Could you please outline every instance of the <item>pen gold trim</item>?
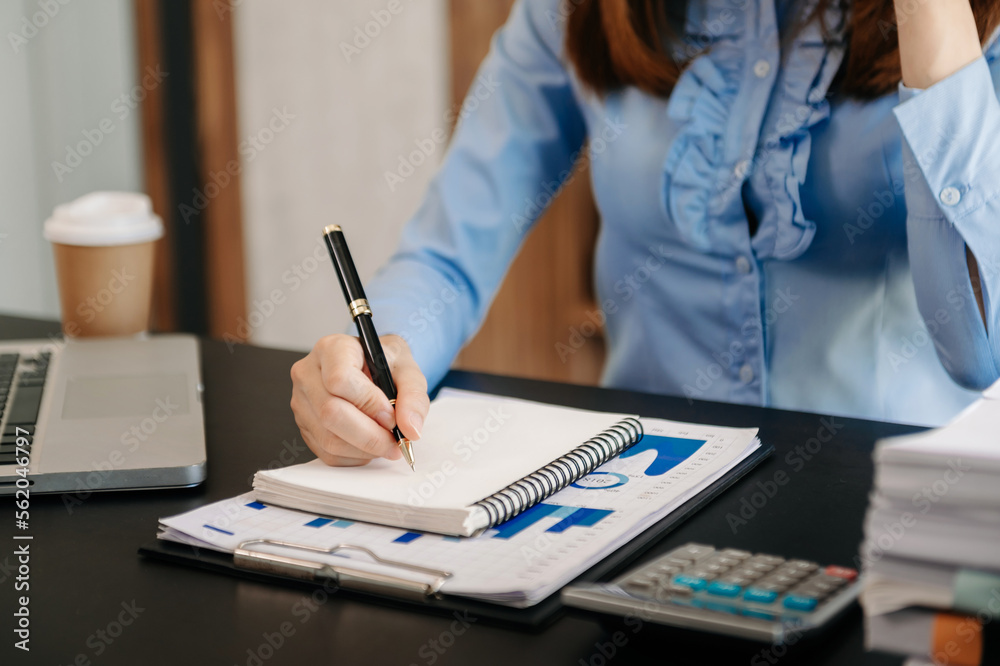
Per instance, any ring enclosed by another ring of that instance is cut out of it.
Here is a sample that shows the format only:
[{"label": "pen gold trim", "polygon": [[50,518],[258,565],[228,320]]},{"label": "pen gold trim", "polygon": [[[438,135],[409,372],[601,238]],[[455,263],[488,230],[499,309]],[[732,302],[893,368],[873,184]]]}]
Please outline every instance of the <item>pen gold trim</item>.
[{"label": "pen gold trim", "polygon": [[[356,270],[341,227],[337,225],[327,225],[324,229],[323,237],[325,241],[352,318],[357,328],[365,356],[365,361],[373,381],[385,394],[394,410],[396,401],[396,390],[387,361],[372,320],[373,316],[370,305],[365,296],[362,284]],[[411,469],[415,471],[412,445],[410,440],[403,435],[398,426],[393,426],[392,431],[404,459]]]},{"label": "pen gold trim", "polygon": [[[408,463],[413,470],[414,468],[414,459],[412,451],[412,446],[410,440],[407,438],[402,439],[397,444],[400,449],[404,459]],[[390,399],[390,404],[395,412],[396,399]]]}]

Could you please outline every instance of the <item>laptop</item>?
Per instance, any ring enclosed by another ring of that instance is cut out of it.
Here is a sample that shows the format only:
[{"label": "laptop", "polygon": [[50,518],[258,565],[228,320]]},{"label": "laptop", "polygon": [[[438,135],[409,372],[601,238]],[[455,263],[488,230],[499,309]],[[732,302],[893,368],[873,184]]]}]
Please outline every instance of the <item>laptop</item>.
[{"label": "laptop", "polygon": [[0,341],[0,495],[12,495],[21,487],[33,493],[77,493],[82,498],[95,491],[194,486],[206,478],[206,456],[198,342],[194,336],[174,334],[135,338]]}]

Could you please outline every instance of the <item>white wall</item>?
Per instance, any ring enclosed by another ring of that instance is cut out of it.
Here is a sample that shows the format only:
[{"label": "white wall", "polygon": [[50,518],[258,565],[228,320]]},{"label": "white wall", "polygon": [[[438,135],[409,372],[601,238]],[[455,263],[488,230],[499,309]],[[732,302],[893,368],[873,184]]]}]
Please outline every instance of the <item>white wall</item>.
[{"label": "white wall", "polygon": [[[131,0],[97,0],[43,3],[50,9],[48,15],[35,0],[5,0],[0,3],[0,205],[0,312],[58,318],[59,308],[50,246],[41,237],[42,223],[54,206],[96,189],[142,190],[142,182],[139,114],[116,100],[130,94],[137,80],[133,13]],[[55,173],[53,162],[67,165],[67,146],[88,153],[68,172]]]},{"label": "white wall", "polygon": [[[344,330],[350,320],[330,263],[319,238],[326,224],[343,225],[363,281],[369,278],[394,247],[402,225],[415,208],[440,158],[443,147],[392,192],[386,182],[385,171],[396,169],[400,155],[412,152],[415,140],[427,138],[435,129],[448,127],[445,118],[448,90],[447,16],[444,0],[353,0],[349,2],[257,0],[238,4],[234,12],[240,137],[271,138],[269,143],[246,148],[242,181],[249,307],[248,325],[255,343],[308,350],[321,335]],[[295,117],[272,136],[263,132],[278,109]],[[367,29],[377,36],[356,42],[357,31]],[[344,54],[344,47],[361,51]]]}]

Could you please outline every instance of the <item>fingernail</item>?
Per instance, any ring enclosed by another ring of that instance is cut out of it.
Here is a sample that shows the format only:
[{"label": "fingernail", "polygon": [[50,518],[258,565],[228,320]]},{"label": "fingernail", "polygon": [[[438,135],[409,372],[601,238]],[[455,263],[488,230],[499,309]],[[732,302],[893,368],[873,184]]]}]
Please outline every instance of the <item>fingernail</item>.
[{"label": "fingernail", "polygon": [[415,413],[410,416],[409,422],[416,434],[416,439],[421,439],[421,429],[423,425],[423,418],[418,414]]},{"label": "fingernail", "polygon": [[395,425],[395,420],[393,414],[388,411],[381,411],[376,416],[376,421],[383,427],[388,430],[391,430]]}]

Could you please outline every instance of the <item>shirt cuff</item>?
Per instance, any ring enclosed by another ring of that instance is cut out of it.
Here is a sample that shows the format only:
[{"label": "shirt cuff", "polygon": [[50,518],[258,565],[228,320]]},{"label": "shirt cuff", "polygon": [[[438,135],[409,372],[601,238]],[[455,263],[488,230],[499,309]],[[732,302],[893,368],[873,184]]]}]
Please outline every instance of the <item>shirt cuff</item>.
[{"label": "shirt cuff", "polygon": [[900,87],[900,102],[893,110],[911,154],[904,165],[909,213],[921,217],[945,218],[953,223],[977,210],[1000,193],[1000,143],[996,136],[1000,129],[1000,106],[989,67],[983,56],[925,90]]}]

